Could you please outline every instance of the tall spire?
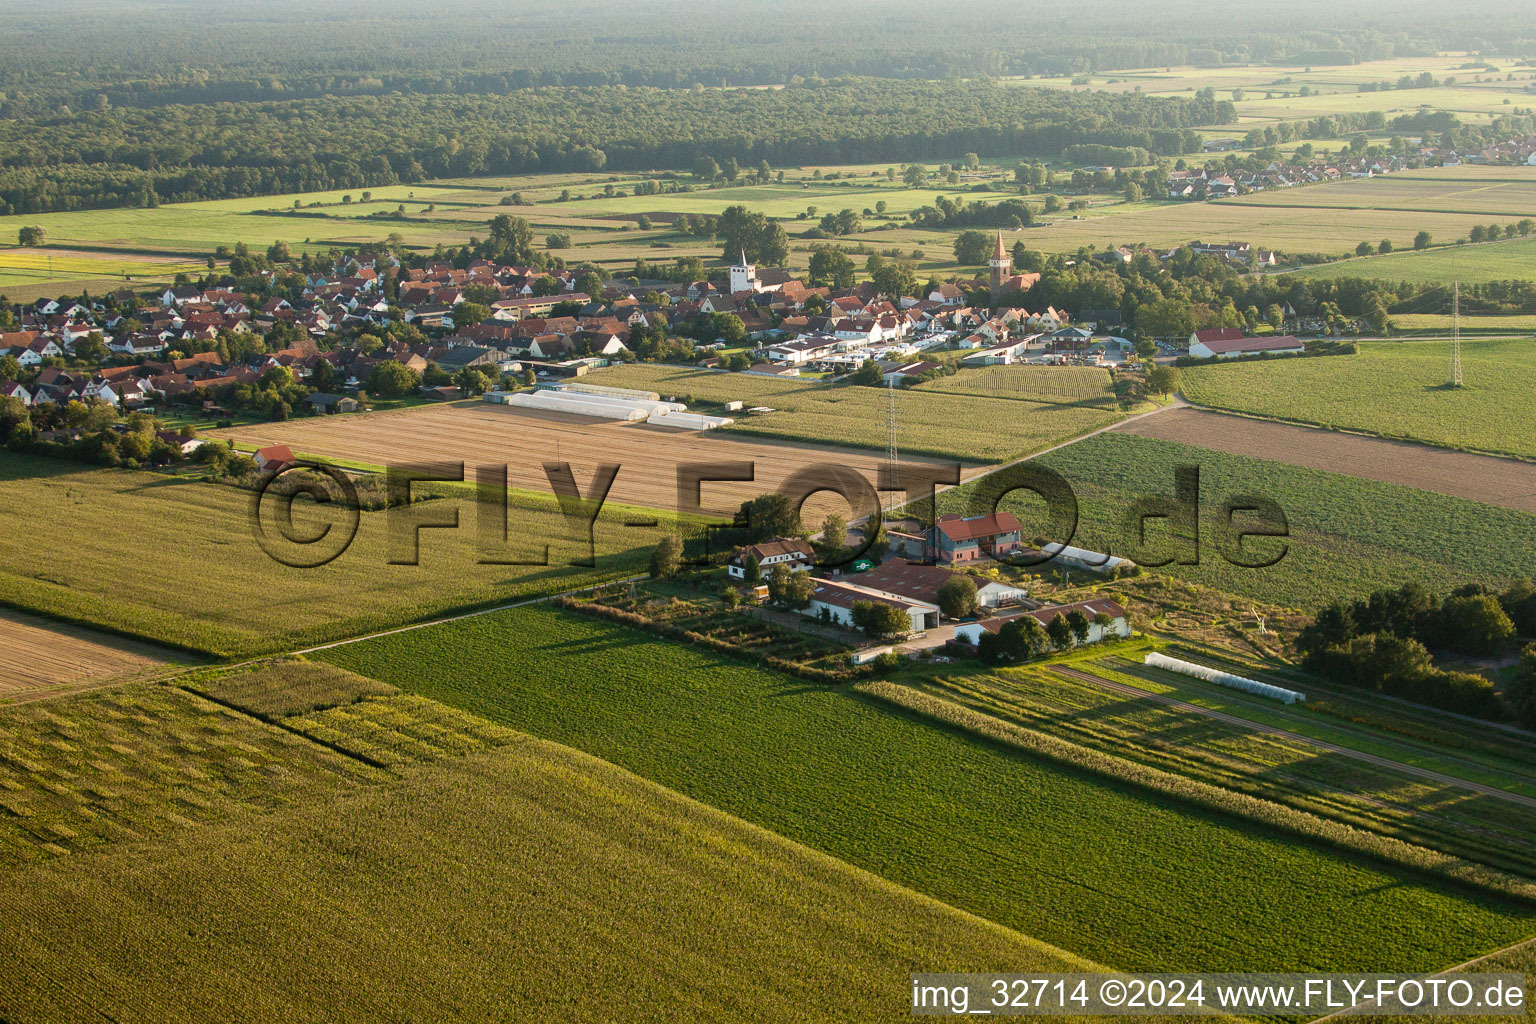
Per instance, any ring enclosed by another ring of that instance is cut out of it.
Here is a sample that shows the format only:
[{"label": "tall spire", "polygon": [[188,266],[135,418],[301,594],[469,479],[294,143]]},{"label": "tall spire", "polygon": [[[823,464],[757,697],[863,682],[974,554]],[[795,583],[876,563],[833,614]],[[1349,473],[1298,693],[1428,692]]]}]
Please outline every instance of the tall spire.
[{"label": "tall spire", "polygon": [[747,266],[747,260],[745,256],[744,247],[741,251],[740,261],[739,266]]},{"label": "tall spire", "polygon": [[1002,232],[999,228],[997,235],[996,245],[994,255],[995,260],[1001,262],[1006,258],[1006,252]]}]

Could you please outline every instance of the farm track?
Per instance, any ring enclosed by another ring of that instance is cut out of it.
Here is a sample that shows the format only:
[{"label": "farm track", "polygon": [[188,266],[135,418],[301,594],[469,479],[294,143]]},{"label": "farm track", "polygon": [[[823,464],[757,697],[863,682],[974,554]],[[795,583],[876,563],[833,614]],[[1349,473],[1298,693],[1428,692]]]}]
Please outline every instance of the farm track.
[{"label": "farm track", "polygon": [[1421,444],[1191,407],[1168,416],[1129,420],[1112,428],[1125,433],[1400,485],[1536,514],[1536,463],[1439,448]]},{"label": "farm track", "polygon": [[1107,679],[1063,665],[1052,665],[1051,670],[1075,680],[1092,684],[1128,697],[1147,700],[1190,713],[1197,714],[1253,731],[1269,734],[1329,753],[1342,755],[1439,784],[1462,789],[1536,809],[1536,799],[1364,752],[1232,715]]}]

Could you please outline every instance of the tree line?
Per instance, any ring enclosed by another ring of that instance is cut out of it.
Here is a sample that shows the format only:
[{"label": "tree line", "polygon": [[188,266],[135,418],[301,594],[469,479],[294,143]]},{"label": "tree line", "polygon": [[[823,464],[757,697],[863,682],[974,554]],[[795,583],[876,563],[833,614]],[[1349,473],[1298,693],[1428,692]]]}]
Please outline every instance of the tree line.
[{"label": "tree line", "polygon": [[24,213],[386,185],[455,176],[695,167],[703,157],[748,166],[946,159],[958,153],[1053,156],[1072,145],[1136,146],[1161,155],[1181,153],[1189,128],[1215,119],[1215,102],[1205,99],[1005,87],[983,81],[937,82],[843,79],[776,90],[665,90],[612,87],[541,89],[510,95],[396,95],[231,103],[215,106],[98,109],[58,116],[23,116],[0,122],[0,213]]}]

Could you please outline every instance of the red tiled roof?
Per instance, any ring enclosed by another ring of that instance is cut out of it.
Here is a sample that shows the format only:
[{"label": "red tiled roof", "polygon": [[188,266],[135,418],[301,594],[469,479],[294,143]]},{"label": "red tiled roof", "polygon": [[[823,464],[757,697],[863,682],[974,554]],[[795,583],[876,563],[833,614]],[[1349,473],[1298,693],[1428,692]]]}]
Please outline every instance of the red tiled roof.
[{"label": "red tiled roof", "polygon": [[1019,520],[1009,512],[998,512],[980,516],[964,518],[954,514],[939,517],[937,527],[951,541],[960,542],[1012,532],[1017,532],[1022,528]]},{"label": "red tiled roof", "polygon": [[1243,331],[1238,328],[1211,328],[1195,331],[1195,340],[1208,345],[1212,342],[1218,341],[1223,342],[1243,339]]}]

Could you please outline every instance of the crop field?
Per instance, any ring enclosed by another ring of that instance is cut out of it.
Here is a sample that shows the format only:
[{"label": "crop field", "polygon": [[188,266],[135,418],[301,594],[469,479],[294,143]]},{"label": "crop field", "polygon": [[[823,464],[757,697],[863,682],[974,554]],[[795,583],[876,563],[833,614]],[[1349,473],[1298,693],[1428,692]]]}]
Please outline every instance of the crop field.
[{"label": "crop field", "polygon": [[66,250],[9,248],[0,250],[0,289],[19,294],[17,288],[64,280],[96,282],[95,287],[99,290],[105,282],[131,286],[141,283],[172,280],[178,273],[196,274],[206,269],[204,264],[164,257],[117,255]]},{"label": "crop field", "polygon": [[[1331,114],[1380,110],[1389,117],[1416,112],[1422,104],[1456,112],[1473,123],[1508,114],[1509,104],[1530,105],[1531,68],[1511,65],[1497,56],[1490,59],[1502,68],[1498,73],[1463,68],[1467,61],[1477,59],[1468,53],[1420,57],[1398,57],[1338,66],[1312,66],[1269,64],[1210,67],[1162,67],[1095,72],[1081,85],[1071,77],[1008,79],[1020,85],[1117,92],[1137,90],[1153,95],[1179,95],[1210,87],[1226,99],[1234,88],[1246,92],[1237,105],[1240,126],[1245,130],[1254,123],[1309,118]],[[1394,83],[1404,75],[1418,76],[1426,71],[1442,83],[1448,76],[1457,79],[1454,85],[1360,93],[1357,86],[1386,80]],[[1313,94],[1301,97],[1300,87],[1307,86]],[[1513,73],[1513,81],[1503,81],[1505,73]]]},{"label": "crop field", "polygon": [[[870,1020],[900,1011],[909,973],[919,970],[1100,970],[1097,965],[914,893],[588,757],[420,697],[377,695],[388,688],[323,665],[280,661],[201,683],[227,697],[252,698],[279,717],[295,693],[339,703],[271,725],[179,689],[143,685],[0,712],[0,856],[9,867],[0,879],[0,956],[15,967],[0,978],[0,1014],[7,1019],[72,1020],[105,1014],[120,1019],[334,1020],[339,998],[352,1014],[375,1018],[500,1017],[510,1002],[567,1020],[614,1021],[644,1004],[648,1019],[695,1020],[699,1013],[730,1017],[746,1005],[779,1019]],[[388,752],[397,760],[389,772],[360,761]],[[809,971],[818,977],[811,989],[784,982]],[[308,741],[295,729],[336,744],[345,754]],[[588,985],[565,985],[574,970],[592,975]],[[677,964],[700,965],[682,979]],[[253,947],[252,933],[274,941]]]},{"label": "crop field", "polygon": [[1396,484],[1536,514],[1536,463],[1469,453],[1297,425],[1190,409],[1179,409],[1129,422],[1119,432]]},{"label": "crop field", "polygon": [[[921,388],[897,392],[898,448],[901,453],[978,462],[1003,461],[1115,422],[1122,414],[1079,377],[1064,377],[1073,396],[1085,388],[1095,392],[1089,399],[1060,400],[1060,391],[1045,375],[1033,375],[1016,400]],[[738,400],[772,408],[772,412],[746,415],[723,431],[820,444],[843,444],[885,450],[888,429],[887,396],[884,389],[847,385],[825,385],[664,366],[632,364],[605,369],[592,379],[596,382],[715,402]],[[952,379],[967,379],[968,370]]]},{"label": "crop field", "polygon": [[179,659],[176,653],[144,643],[119,638],[15,612],[0,610],[0,704],[46,695],[54,695],[71,689],[150,673]]},{"label": "crop field", "polygon": [[[1536,333],[1536,314],[1464,314],[1459,318],[1463,333],[1498,332],[1531,334]],[[1451,334],[1454,322],[1451,313],[1424,313],[1394,314],[1391,318],[1393,325],[1400,331],[1448,338]]]},{"label": "crop field", "polygon": [[1519,220],[1536,210],[1536,168],[1505,167],[1506,177],[1472,182],[1456,175],[1462,168],[1440,168],[1442,175],[1433,177],[1422,171],[1411,177],[1395,173],[1377,178],[1324,183],[1297,188],[1261,192],[1222,201],[1234,205],[1269,206],[1301,206],[1332,209],[1367,209],[1461,213],[1477,216],[1498,216]]},{"label": "crop field", "polygon": [[[1440,593],[1470,581],[1493,585],[1536,575],[1536,517],[1514,510],[1390,484],[1111,431],[1042,456],[1040,462],[1061,474],[1075,491],[1080,519],[1073,544],[1125,556],[1131,551],[1125,517],[1142,498],[1173,495],[1176,466],[1199,467],[1203,522],[1198,565],[1173,565],[1153,570],[1279,605],[1310,610],[1340,597],[1359,597],[1412,580]],[[1265,568],[1244,568],[1223,557],[1225,521],[1221,504],[1239,495],[1261,495],[1280,503],[1290,531],[1286,540],[1255,538],[1245,542],[1241,560],[1255,562],[1284,553],[1278,562]],[[1020,515],[1026,538],[1046,528],[1043,502],[1026,492],[1014,492],[1000,506]],[[1167,522],[1152,521],[1147,529],[1149,556],[1192,558],[1189,541],[1177,545]],[[978,487],[973,483],[940,494],[940,511],[968,511]]]},{"label": "crop field", "polygon": [[183,690],[147,683],[134,683],[109,690],[0,709],[0,862],[8,867],[104,849],[146,838],[171,835],[236,814],[298,801],[326,801],[343,790],[385,777],[377,769]]},{"label": "crop field", "polygon": [[955,374],[918,385],[916,391],[984,397],[1008,398],[1047,403],[1076,404],[1114,409],[1117,403],[1108,370],[1096,367],[1053,367],[1026,365],[1001,365],[962,369]]},{"label": "crop field", "polygon": [[[1418,251],[1398,251],[1384,255],[1352,258],[1303,268],[1297,272],[1301,277],[1322,279],[1348,277],[1439,284],[1455,281],[1478,283],[1536,277],[1536,238],[1516,238],[1484,243],[1440,246]],[[1445,242],[1466,235],[1468,224],[1435,236]],[[1367,236],[1362,236],[1363,240],[1376,241]],[[1441,313],[1450,313],[1448,305]]]},{"label": "crop field", "polygon": [[1536,458],[1536,405],[1529,400],[1536,383],[1536,347],[1527,339],[1487,339],[1462,343],[1463,388],[1446,388],[1450,367],[1450,344],[1442,341],[1363,343],[1356,355],[1292,360],[1264,360],[1191,367],[1181,373],[1180,390],[1191,402],[1205,407],[1310,423],[1454,448]]},{"label": "crop field", "polygon": [[[716,214],[736,203],[784,221],[792,241],[789,266],[804,271],[811,243],[798,237],[824,214],[846,208],[862,213],[864,230],[841,240],[841,244],[916,253],[920,274],[955,274],[951,248],[957,230],[926,230],[909,225],[907,214],[942,197],[978,202],[1018,196],[1005,176],[954,188],[912,188],[886,178],[884,164],[838,168],[838,179],[811,179],[809,169],[787,169],[786,181],[760,184],[690,184],[690,191],[650,195],[605,195],[603,190],[633,191],[633,176],[577,174],[435,181],[352,192],[334,191],[128,208],[0,217],[0,239],[29,224],[45,228],[50,246],[9,271],[0,253],[0,283],[32,292],[52,282],[93,280],[96,288],[133,276],[175,273],[147,260],[206,255],[219,245],[242,241],[259,249],[281,239],[298,253],[377,241],[398,232],[410,248],[456,245],[485,232],[485,221],[504,212],[527,218],[539,240],[555,230],[573,235],[566,256],[621,267],[637,259],[669,260],[685,255],[718,258],[718,242],[675,232],[671,223],[682,214]],[[1422,228],[1442,242],[1462,237],[1477,223],[1523,217],[1536,190],[1536,169],[1460,167],[1293,189],[1212,203],[1122,202],[1113,197],[1091,196],[1083,212],[1040,215],[1035,225],[1010,236],[1046,253],[1123,244],[1176,245],[1200,238],[1241,238],[1287,251],[1348,255],[1359,241],[1389,238],[1402,251]],[[1507,260],[1525,250],[1502,248],[1503,268],[1490,256],[1468,257],[1467,280],[1516,276],[1536,270]],[[1397,271],[1397,262],[1436,251],[1345,263],[1371,276]],[[654,225],[641,231],[635,221],[644,213]],[[1040,214],[1042,195],[1028,200]],[[1344,273],[1324,266],[1310,273]],[[70,246],[110,252],[84,254]],[[502,206],[516,194],[521,205]]]},{"label": "crop field", "polygon": [[[599,465],[617,463],[620,467],[610,492],[610,499],[651,509],[677,510],[679,466],[692,463],[752,462],[756,475],[748,482],[717,481],[704,484],[699,497],[708,513],[730,515],[745,501],[780,486],[788,477],[810,466],[830,463],[856,470],[874,485],[883,459],[873,452],[757,438],[724,429],[696,432],[478,403],[467,406],[435,406],[396,412],[300,419],[278,424],[259,424],[211,432],[244,443],[283,443],[306,455],[381,465],[438,460],[464,461],[467,466],[507,464],[510,487],[550,493],[545,463],[568,462],[583,494],[589,493]],[[828,511],[848,512],[841,498],[817,495],[806,503],[805,520],[817,523]]]},{"label": "crop field", "polygon": [[1072,676],[1045,666],[930,678],[918,687],[1000,721],[1046,732],[1115,756],[1251,795],[1520,874],[1530,872],[1536,839],[1536,823],[1529,807],[1467,789],[1459,794],[1445,782],[1416,777],[1412,772],[1350,757],[1313,741],[1213,717],[1204,719],[1167,704],[1127,697],[1124,687],[1157,689],[1119,663],[1141,661],[1141,652],[1134,647],[1117,649],[1112,657],[1071,658]]},{"label": "crop field", "polygon": [[[550,501],[513,500],[511,509],[512,539],[506,548],[482,551],[477,540],[477,502],[452,496],[417,504],[404,515],[459,517],[461,528],[422,531],[419,565],[389,564],[388,513],[362,513],[355,539],[345,553],[319,568],[292,568],[271,558],[257,541],[250,516],[253,494],[236,488],[138,471],[87,468],[58,460],[3,454],[0,458],[0,600],[12,607],[103,627],[178,647],[224,656],[266,653],[392,626],[454,609],[563,590],[641,569],[659,530],[623,526],[627,513],[606,510],[595,531],[596,568],[584,569],[571,564],[593,552],[572,535]],[[335,507],[316,506],[306,499],[294,504],[294,537],[329,525],[341,536],[347,522]],[[263,517],[273,548],[293,562],[314,556],[312,549],[285,543],[272,511]],[[39,522],[66,524],[72,542],[40,548],[31,541]],[[480,563],[483,557],[534,560],[545,541],[551,545],[548,565]],[[152,557],[124,559],[124,537]]]},{"label": "crop field", "polygon": [[[585,750],[657,782],[960,908],[1118,968],[1219,970],[1253,965],[1337,969],[1385,966],[1384,951],[1401,970],[1447,966],[1529,935],[1536,911],[1441,888],[1399,870],[1347,856],[1233,817],[1058,767],[844,691],[819,688],[693,648],[542,607],[528,607],[327,650],[324,659],[507,725]],[[451,657],[456,670],[447,674],[432,667]]]}]

